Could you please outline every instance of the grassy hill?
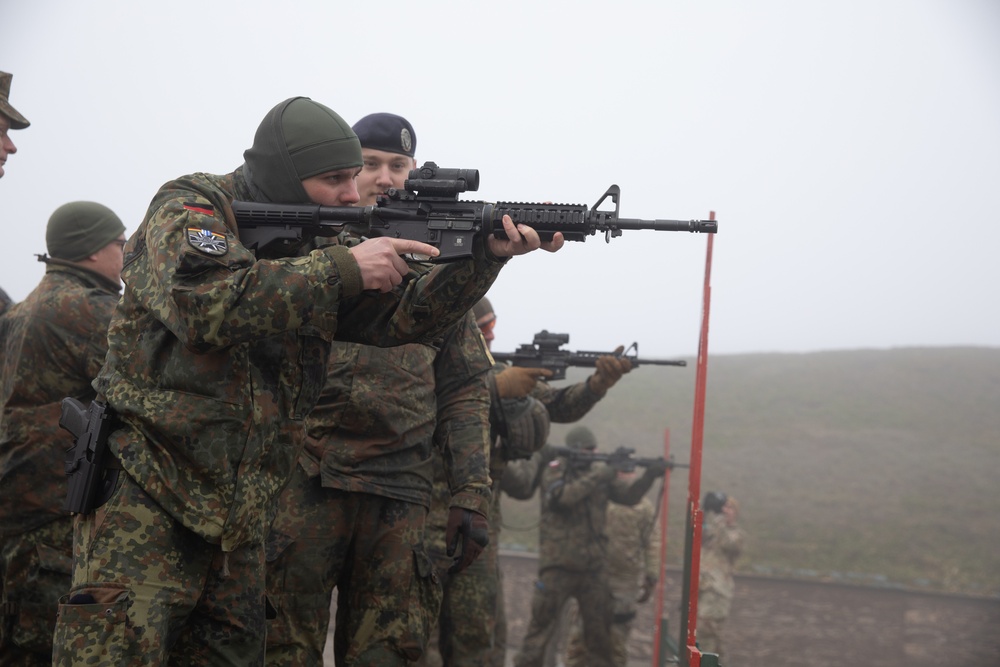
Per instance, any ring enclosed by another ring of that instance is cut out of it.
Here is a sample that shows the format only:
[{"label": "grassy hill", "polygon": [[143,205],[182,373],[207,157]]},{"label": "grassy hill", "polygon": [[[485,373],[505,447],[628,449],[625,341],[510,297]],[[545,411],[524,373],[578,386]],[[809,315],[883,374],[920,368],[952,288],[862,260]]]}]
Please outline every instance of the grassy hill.
[{"label": "grassy hill", "polygon": [[[709,358],[702,490],[722,490],[740,499],[748,540],[740,566],[741,571],[825,578],[957,592],[1000,595],[1000,348],[908,348],[793,354],[720,355]],[[687,368],[642,366],[624,378],[582,422],[596,433],[603,452],[624,444],[644,456],[661,455],[666,428],[676,462],[689,462],[695,374],[694,359]],[[538,496],[529,501],[504,500],[503,547],[531,548],[537,545]],[[668,566],[680,567],[688,472],[677,468],[670,476],[668,544]],[[554,424],[550,442],[560,443],[568,427]],[[588,373],[572,368],[567,382],[581,381]]]}]

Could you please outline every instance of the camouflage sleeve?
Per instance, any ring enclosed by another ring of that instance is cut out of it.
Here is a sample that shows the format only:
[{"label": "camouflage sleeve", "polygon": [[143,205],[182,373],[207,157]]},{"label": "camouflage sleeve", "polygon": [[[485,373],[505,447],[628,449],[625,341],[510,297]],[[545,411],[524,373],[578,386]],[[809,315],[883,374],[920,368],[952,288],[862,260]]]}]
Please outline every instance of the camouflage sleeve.
[{"label": "camouflage sleeve", "polygon": [[[207,352],[313,324],[330,338],[336,327],[336,310],[345,285],[344,274],[350,262],[337,260],[325,250],[317,250],[304,257],[257,261],[251,251],[240,244],[227,227],[224,213],[198,192],[174,189],[158,197],[128,253],[123,276],[131,294],[181,341],[195,352]],[[140,262],[143,253],[148,254],[148,261]],[[337,247],[342,254],[348,249]]]},{"label": "camouflage sleeve", "polygon": [[530,458],[516,460],[508,462],[501,480],[501,491],[518,500],[527,500],[532,496],[540,484],[545,461],[545,449],[533,453]]},{"label": "camouflage sleeve", "polygon": [[591,390],[587,381],[583,381],[566,387],[555,388],[544,382],[537,383],[532,395],[543,403],[549,412],[550,420],[555,423],[571,423],[577,421],[587,414],[601,398]]},{"label": "camouflage sleeve", "polygon": [[470,311],[446,337],[435,361],[435,389],[438,407],[435,441],[439,446],[451,494],[450,506],[469,509],[488,517],[491,494],[489,470],[489,395],[485,378],[492,364],[486,350],[482,336]]},{"label": "camouflage sleeve", "polygon": [[612,468],[603,464],[596,464],[589,470],[576,474],[570,471],[564,459],[559,458],[549,464],[543,472],[542,484],[543,502],[546,506],[556,509],[564,509],[569,508],[585,500],[592,495],[593,491],[613,479],[616,473]]},{"label": "camouflage sleeve", "polygon": [[[136,247],[130,249],[123,275],[142,305],[157,317],[175,336],[195,352],[206,352],[280,333],[310,326],[319,336],[375,345],[395,345],[438,335],[470,309],[489,288],[504,262],[488,257],[481,241],[473,259],[440,266],[414,268],[400,286],[387,293],[363,293],[360,272],[347,247],[335,245],[315,249],[306,256],[258,261],[250,250],[241,245],[227,223],[228,211],[220,210],[194,186],[189,191],[184,184],[162,190],[153,203]],[[129,269],[140,254],[148,253],[148,270],[142,273]]]},{"label": "camouflage sleeve", "polygon": [[624,505],[633,506],[640,502],[651,487],[654,481],[660,477],[659,475],[653,475],[647,470],[644,474],[631,482],[616,477],[611,484],[609,490],[609,498],[612,502],[616,502]]},{"label": "camouflage sleeve", "polygon": [[642,507],[642,516],[641,535],[643,539],[642,546],[643,572],[648,578],[659,579],[659,553],[661,538],[660,523],[652,506],[644,503]]},{"label": "camouflage sleeve", "polygon": [[86,328],[88,336],[84,349],[78,357],[83,365],[82,372],[82,377],[89,378],[96,378],[104,364],[108,349],[108,327],[119,298],[118,294],[103,293],[94,295],[88,302],[88,322]]}]

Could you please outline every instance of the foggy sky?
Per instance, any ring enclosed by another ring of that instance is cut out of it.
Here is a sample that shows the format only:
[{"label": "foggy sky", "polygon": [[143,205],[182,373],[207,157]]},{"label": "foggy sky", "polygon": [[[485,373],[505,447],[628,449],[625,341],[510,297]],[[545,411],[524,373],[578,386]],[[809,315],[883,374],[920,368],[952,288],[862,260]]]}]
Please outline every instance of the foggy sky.
[{"label": "foggy sky", "polygon": [[[622,217],[692,219],[716,212],[709,351],[716,354],[915,346],[1000,345],[997,254],[1000,236],[1000,4],[992,0],[885,0],[807,3],[792,0],[581,3],[577,2],[417,3],[263,2],[80,2],[4,2],[0,69],[14,73],[11,101],[33,124],[10,134],[20,150],[8,160],[0,191],[6,243],[0,286],[21,300],[41,278],[45,220],[58,205],[77,199],[97,200],[115,210],[133,233],[156,189],[167,180],[192,172],[225,173],[238,166],[264,113],[287,96],[304,95],[329,105],[351,123],[370,112],[404,114],[416,127],[418,160],[481,171],[481,190],[462,199],[595,203],[612,182],[621,186]],[[685,233],[636,231],[607,243],[600,237],[511,261],[489,294],[498,314],[496,350],[510,351],[542,329],[570,334],[569,349],[602,350],[636,341],[643,356],[692,356],[697,352],[707,238]]]}]

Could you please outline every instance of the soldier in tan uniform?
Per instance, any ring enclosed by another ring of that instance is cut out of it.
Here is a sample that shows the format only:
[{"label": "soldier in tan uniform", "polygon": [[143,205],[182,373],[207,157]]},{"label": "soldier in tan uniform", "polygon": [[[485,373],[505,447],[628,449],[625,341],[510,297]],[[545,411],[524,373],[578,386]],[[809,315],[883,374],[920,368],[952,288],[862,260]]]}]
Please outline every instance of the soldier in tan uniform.
[{"label": "soldier in tan uniform", "polygon": [[45,265],[45,274],[38,286],[22,301],[0,316],[0,569],[0,591],[2,598],[0,625],[0,665],[52,665],[52,638],[58,600],[69,588],[72,556],[72,517],[61,509],[66,496],[65,453],[74,439],[58,426],[62,398],[72,396],[85,401],[95,396],[91,383],[103,364],[107,348],[107,326],[119,297],[125,227],[117,215],[102,204],[81,201],[62,205],[51,215],[46,228],[47,255],[38,256]]},{"label": "soldier in tan uniform", "polygon": [[[555,632],[560,612],[569,598],[575,598],[579,606],[588,665],[610,667],[614,664],[611,638],[614,604],[609,580],[608,559],[612,546],[606,531],[608,502],[632,505],[640,502],[655,480],[661,478],[667,469],[666,461],[647,466],[641,476],[631,482],[619,478],[616,463],[589,462],[588,457],[559,455],[544,468],[541,480],[542,508],[539,531],[539,572],[531,604],[531,617],[521,649],[514,659],[515,667],[542,667],[545,650]],[[596,449],[596,437],[582,425],[567,432],[566,443],[570,448],[588,450]]]},{"label": "soldier in tan uniform", "polygon": [[[631,506],[611,502],[607,507],[606,534],[608,539],[607,568],[613,601],[611,639],[615,667],[625,667],[628,660],[628,640],[637,611],[638,604],[648,601],[658,579],[659,563],[659,527],[653,505],[646,497]],[[586,664],[586,650],[578,610],[567,641],[565,664],[569,667],[579,667]],[[635,477],[635,472],[618,472],[620,478],[630,483]]]},{"label": "soldier in tan uniform", "polygon": [[697,642],[702,652],[718,654],[722,662],[724,654],[724,627],[729,614],[735,590],[734,574],[736,562],[742,551],[745,533],[738,523],[739,506],[736,499],[720,492],[707,492],[702,505],[704,519],[702,533],[697,624]]}]

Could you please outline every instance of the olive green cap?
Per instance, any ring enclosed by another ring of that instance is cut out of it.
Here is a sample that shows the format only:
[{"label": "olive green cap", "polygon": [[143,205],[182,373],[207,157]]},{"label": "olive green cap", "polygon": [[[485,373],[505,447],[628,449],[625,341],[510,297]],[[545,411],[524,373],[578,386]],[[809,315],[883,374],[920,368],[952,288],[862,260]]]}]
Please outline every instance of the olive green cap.
[{"label": "olive green cap", "polygon": [[69,261],[79,261],[97,252],[122,235],[125,230],[125,226],[117,215],[109,208],[99,203],[86,201],[78,201],[65,204],[56,209],[47,222],[46,239],[47,251],[51,257]]},{"label": "olive green cap", "polygon": [[304,97],[292,97],[275,106],[265,117],[259,126],[252,147],[243,153],[250,179],[266,200],[275,203],[308,203],[309,199],[301,183],[303,179],[330,171],[359,167],[363,164],[360,143],[353,130],[337,113],[325,106]]},{"label": "olive green cap", "polygon": [[593,450],[597,448],[597,443],[596,438],[591,430],[584,426],[576,426],[567,433],[565,437],[565,444],[569,447],[576,449],[580,449]]}]

